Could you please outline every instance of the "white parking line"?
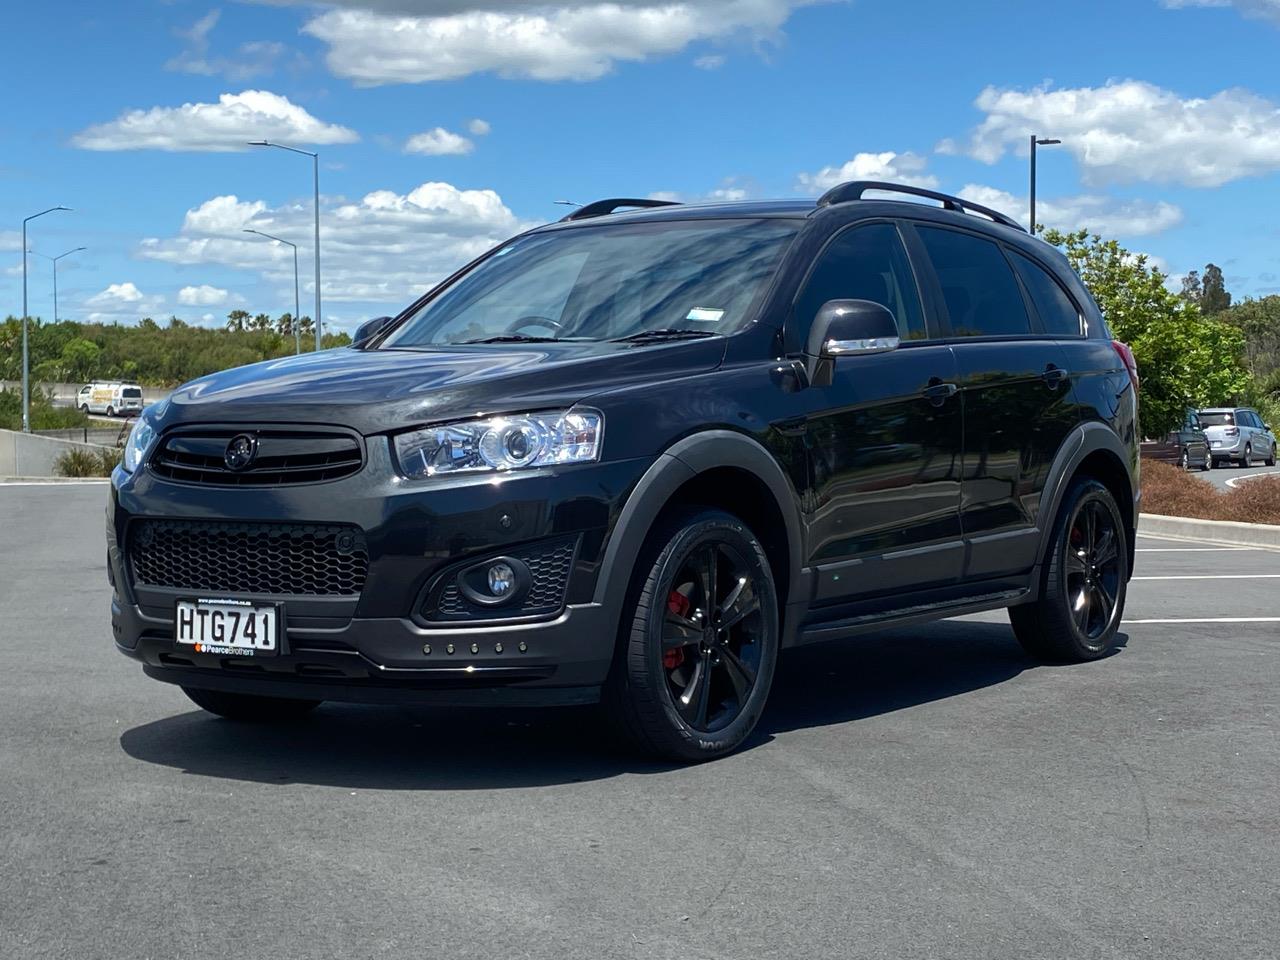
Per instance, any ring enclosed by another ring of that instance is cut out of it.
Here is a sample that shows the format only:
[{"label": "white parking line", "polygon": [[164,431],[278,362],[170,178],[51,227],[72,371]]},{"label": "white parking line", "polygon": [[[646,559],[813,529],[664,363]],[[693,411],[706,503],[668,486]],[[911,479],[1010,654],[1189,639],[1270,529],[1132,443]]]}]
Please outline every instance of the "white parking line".
[{"label": "white parking line", "polygon": [[1238,552],[1255,551],[1259,548],[1249,547],[1192,547],[1188,548],[1184,547],[1174,548],[1144,548],[1138,547],[1135,551],[1144,553],[1151,552],[1167,553],[1168,552]]},{"label": "white parking line", "polygon": [[1269,470],[1256,473],[1232,478],[1225,481],[1226,485],[1233,489],[1237,488],[1237,484],[1243,481],[1255,479],[1261,477],[1280,475],[1280,470]]},{"label": "white parking line", "polygon": [[1209,623],[1280,623],[1280,617],[1223,617],[1221,618],[1183,618],[1123,619],[1121,626],[1136,624],[1186,624]]},{"label": "white parking line", "polygon": [[1280,574],[1242,574],[1238,575],[1174,575],[1152,576],[1133,576],[1131,580],[1226,580],[1280,579]]}]

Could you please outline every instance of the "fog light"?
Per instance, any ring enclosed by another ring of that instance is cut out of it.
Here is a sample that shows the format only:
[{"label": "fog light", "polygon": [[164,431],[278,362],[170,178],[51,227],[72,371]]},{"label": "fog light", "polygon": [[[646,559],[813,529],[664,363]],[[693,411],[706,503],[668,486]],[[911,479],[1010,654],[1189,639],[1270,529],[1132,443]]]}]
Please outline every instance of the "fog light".
[{"label": "fog light", "polygon": [[489,591],[496,598],[506,597],[515,588],[516,576],[515,571],[508,563],[500,561],[492,564],[489,568],[487,574],[487,579]]}]

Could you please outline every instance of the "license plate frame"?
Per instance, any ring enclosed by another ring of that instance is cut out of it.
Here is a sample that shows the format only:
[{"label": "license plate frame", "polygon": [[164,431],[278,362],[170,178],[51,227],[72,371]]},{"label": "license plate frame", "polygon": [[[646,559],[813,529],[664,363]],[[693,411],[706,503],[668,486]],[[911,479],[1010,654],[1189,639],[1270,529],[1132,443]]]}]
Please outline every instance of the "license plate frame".
[{"label": "license plate frame", "polygon": [[286,652],[285,610],[283,603],[246,600],[221,597],[180,597],[174,603],[174,644],[177,649],[207,655],[251,658],[279,656]]}]

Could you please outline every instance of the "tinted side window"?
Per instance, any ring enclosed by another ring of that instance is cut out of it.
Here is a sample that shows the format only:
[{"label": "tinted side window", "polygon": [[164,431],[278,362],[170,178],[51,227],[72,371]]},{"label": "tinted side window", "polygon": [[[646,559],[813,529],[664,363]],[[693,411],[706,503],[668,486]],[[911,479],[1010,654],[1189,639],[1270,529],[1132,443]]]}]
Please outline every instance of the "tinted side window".
[{"label": "tinted side window", "polygon": [[999,246],[992,241],[952,230],[921,226],[917,229],[934,266],[948,310],[953,336],[976,336],[1023,335],[1031,332],[1030,322],[1017,281]]},{"label": "tinted side window", "polygon": [[1258,419],[1252,411],[1240,411],[1237,416],[1238,422],[1246,426],[1257,428],[1261,426]]},{"label": "tinted side window", "polygon": [[1056,279],[1037,263],[1014,251],[1013,259],[1040,317],[1046,333],[1061,336],[1080,336],[1081,327],[1079,310]]},{"label": "tinted side window", "polygon": [[796,335],[788,337],[789,349],[801,349],[815,314],[823,303],[834,299],[864,299],[885,305],[895,315],[900,337],[904,340],[925,339],[926,330],[915,280],[906,251],[896,228],[887,222],[855,227],[836,237],[820,255],[797,302],[795,316]]}]

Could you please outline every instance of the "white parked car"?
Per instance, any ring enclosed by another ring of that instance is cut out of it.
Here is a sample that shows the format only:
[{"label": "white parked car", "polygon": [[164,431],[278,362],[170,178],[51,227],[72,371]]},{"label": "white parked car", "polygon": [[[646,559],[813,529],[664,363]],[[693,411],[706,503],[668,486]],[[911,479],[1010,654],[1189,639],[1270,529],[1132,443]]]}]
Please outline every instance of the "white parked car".
[{"label": "white parked car", "polygon": [[84,386],[78,391],[75,404],[84,413],[104,414],[108,416],[125,415],[137,415],[144,409],[143,391],[137,384],[120,381],[95,381]]},{"label": "white parked car", "polygon": [[1199,418],[1209,442],[1214,465],[1225,462],[1236,462],[1245,467],[1253,466],[1257,460],[1263,460],[1267,466],[1275,466],[1277,453],[1277,440],[1269,425],[1265,424],[1256,410],[1242,407],[1230,408],[1205,408],[1199,411]]}]

